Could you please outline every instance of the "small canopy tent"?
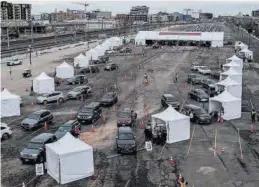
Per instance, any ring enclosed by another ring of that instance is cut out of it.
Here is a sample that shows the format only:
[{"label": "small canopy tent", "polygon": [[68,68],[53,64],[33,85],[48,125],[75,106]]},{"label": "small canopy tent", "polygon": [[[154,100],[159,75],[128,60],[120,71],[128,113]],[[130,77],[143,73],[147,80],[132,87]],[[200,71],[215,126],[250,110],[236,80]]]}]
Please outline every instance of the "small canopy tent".
[{"label": "small canopy tent", "polygon": [[74,67],[65,62],[63,62],[63,63],[56,67],[56,77],[61,78],[70,78],[74,76]]},{"label": "small canopy tent", "polygon": [[239,58],[235,55],[233,55],[233,56],[227,59],[226,62],[226,63],[230,63],[232,61],[237,62],[235,63],[240,64],[243,68],[243,60]]},{"label": "small canopy tent", "polygon": [[76,57],[74,59],[74,66],[84,67],[88,67],[89,65],[89,59],[81,53]]},{"label": "small canopy tent", "polygon": [[229,77],[233,80],[241,84],[242,84],[242,74],[237,72],[232,68],[229,68],[228,70],[222,73],[220,73],[220,81],[224,80],[225,78]]},{"label": "small canopy tent", "polygon": [[2,92],[1,90],[1,110],[0,112],[1,118],[4,117],[19,116],[20,114],[20,106],[21,100],[20,96],[15,95],[11,93],[6,89],[5,88]]},{"label": "small canopy tent", "polygon": [[239,52],[239,53],[247,59],[252,60],[253,60],[253,51],[252,51],[248,49],[244,49]]},{"label": "small canopy tent", "polygon": [[98,60],[98,57],[101,56],[98,51],[97,51],[93,49],[92,49],[88,51],[87,50],[86,55],[89,60]]},{"label": "small canopy tent", "polygon": [[190,137],[190,118],[176,111],[173,107],[169,106],[167,109],[160,113],[152,115],[152,131],[154,135],[154,130],[157,123],[157,120],[162,120],[165,124],[167,132],[167,140],[166,142],[170,144],[173,143],[184,140],[188,140]]},{"label": "small canopy tent", "polygon": [[[227,90],[230,94],[234,96],[234,97],[241,98],[242,94],[242,85],[239,83],[233,80],[229,77],[227,77],[227,78],[222,81],[221,81],[217,83],[216,82],[217,87],[224,87],[224,90]],[[222,89],[220,88],[219,88],[220,90]]]},{"label": "small canopy tent", "polygon": [[242,73],[242,66],[234,61],[229,62],[231,63],[227,63],[223,65],[223,70],[226,71],[230,69],[231,68],[233,68],[236,72],[241,73]]},{"label": "small canopy tent", "polygon": [[82,179],[94,175],[94,171],[93,148],[80,140],[80,139],[74,137],[69,133],[68,133],[56,142],[48,144],[46,144],[46,152],[47,170],[48,174],[54,178],[59,184],[64,184]]},{"label": "small canopy tent", "polygon": [[118,47],[116,46],[121,46],[122,44],[123,43],[121,38],[117,37],[113,37],[108,40],[114,45],[112,46]]},{"label": "small canopy tent", "polygon": [[112,49],[113,46],[112,45],[110,41],[108,40],[106,40],[102,45],[105,50],[109,50]]},{"label": "small canopy tent", "polygon": [[241,99],[233,96],[225,90],[225,91],[218,95],[214,97],[209,99],[209,113],[219,111],[221,108],[222,107],[224,108],[223,119],[228,120],[236,119],[241,117]]},{"label": "small canopy tent", "polygon": [[41,74],[33,79],[33,91],[36,93],[49,93],[54,91],[55,89],[54,80],[53,78],[48,76],[45,72],[42,72]]},{"label": "small canopy tent", "polygon": [[246,44],[242,43],[238,44],[235,48],[237,50],[249,49],[248,48],[248,46]]},{"label": "small canopy tent", "polygon": [[99,45],[95,47],[94,50],[96,50],[100,56],[104,55],[105,51],[105,50],[102,45]]}]

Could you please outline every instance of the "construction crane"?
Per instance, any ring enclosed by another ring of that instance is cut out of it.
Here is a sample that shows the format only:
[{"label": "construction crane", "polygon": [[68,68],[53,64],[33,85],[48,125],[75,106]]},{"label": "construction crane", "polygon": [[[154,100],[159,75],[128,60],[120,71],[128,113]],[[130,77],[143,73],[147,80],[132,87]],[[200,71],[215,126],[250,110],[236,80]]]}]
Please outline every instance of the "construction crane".
[{"label": "construction crane", "polygon": [[84,12],[87,13],[86,11],[86,7],[90,5],[86,2],[85,3],[79,2],[72,2],[73,4],[84,5],[85,9]]}]

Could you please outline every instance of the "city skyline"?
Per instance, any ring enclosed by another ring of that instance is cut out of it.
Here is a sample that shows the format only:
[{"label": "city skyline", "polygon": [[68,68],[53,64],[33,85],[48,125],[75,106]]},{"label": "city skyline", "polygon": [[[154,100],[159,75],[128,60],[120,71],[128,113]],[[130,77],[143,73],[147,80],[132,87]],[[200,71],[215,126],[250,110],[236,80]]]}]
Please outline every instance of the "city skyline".
[{"label": "city skyline", "polygon": [[[259,8],[259,4],[254,1],[247,1],[249,2],[241,1],[234,2],[230,1],[225,2],[221,1],[213,2],[195,1],[180,1],[182,2],[176,1],[153,1],[149,2],[145,1],[124,1],[121,3],[118,1],[86,1],[91,5],[87,9],[87,11],[91,11],[97,9],[111,11],[113,16],[120,13],[125,13],[125,14],[129,13],[131,6],[140,6],[145,5],[150,7],[149,14],[154,14],[160,11],[171,13],[174,12],[178,12],[183,13],[184,8],[189,8],[195,10],[201,10],[204,12],[212,12],[215,16],[222,15],[236,15],[240,12],[251,15],[251,11]],[[76,1],[67,2],[63,2],[35,1],[26,2],[32,4],[32,14],[51,13],[57,9],[57,11],[66,11],[66,9],[84,10],[84,6],[73,3]],[[9,2],[17,3],[19,2],[15,0]],[[81,0],[75,2],[86,2]],[[188,6],[185,4],[188,2]]]}]

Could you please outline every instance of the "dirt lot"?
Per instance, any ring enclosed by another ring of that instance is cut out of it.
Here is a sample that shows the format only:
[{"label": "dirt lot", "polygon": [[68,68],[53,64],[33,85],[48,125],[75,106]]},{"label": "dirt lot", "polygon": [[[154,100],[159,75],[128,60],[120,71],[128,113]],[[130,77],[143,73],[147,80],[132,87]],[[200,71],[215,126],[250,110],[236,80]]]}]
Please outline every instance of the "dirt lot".
[{"label": "dirt lot", "polygon": [[[186,77],[192,62],[197,62],[207,65],[213,69],[217,68],[224,62],[226,58],[232,56],[234,52],[233,46],[228,46],[218,49],[213,49],[181,46],[173,47],[166,46],[161,49],[153,49],[147,47],[145,56],[135,55],[110,57],[110,60],[119,64],[119,70],[108,72],[102,70],[99,74],[88,75],[89,81],[93,89],[93,96],[85,101],[70,100],[58,106],[56,103],[45,106],[37,105],[31,107],[30,103],[35,102],[36,96],[23,96],[27,99],[22,111],[22,116],[2,119],[12,127],[13,135],[11,139],[2,143],[1,154],[2,162],[1,175],[2,186],[9,187],[21,187],[24,181],[28,186],[47,187],[55,187],[60,186],[47,174],[41,177],[35,177],[35,170],[33,165],[22,165],[19,159],[19,153],[26,145],[31,138],[46,130],[42,129],[32,132],[24,132],[19,127],[21,120],[31,112],[45,107],[54,113],[54,123],[47,132],[55,132],[59,125],[72,118],[83,105],[92,101],[97,101],[103,96],[102,89],[106,92],[115,89],[114,84],[118,84],[119,101],[115,108],[104,108],[105,121],[99,120],[94,124],[95,132],[90,132],[91,126],[83,126],[83,132],[80,137],[84,141],[94,147],[95,169],[97,180],[85,179],[62,186],[71,187],[101,186],[105,187],[124,186],[139,187],[168,186],[172,187],[176,186],[176,176],[180,173],[187,179],[190,185],[202,187],[208,186],[219,187],[254,187],[259,186],[259,161],[258,134],[249,132],[250,124],[250,113],[243,113],[241,119],[223,122],[223,124],[216,123],[206,126],[192,124],[191,133],[195,125],[194,135],[189,155],[186,154],[190,141],[184,141],[166,146],[153,145],[153,152],[144,151],[144,136],[143,131],[140,127],[140,123],[147,120],[144,116],[146,107],[150,107],[149,114],[156,113],[162,110],[160,102],[160,98],[163,93],[173,93],[182,104],[186,103],[201,104],[188,98],[187,95],[191,88],[190,84],[186,86]],[[139,150],[137,155],[118,156],[115,149],[116,123],[116,111],[126,106],[132,107],[138,114],[138,119],[134,129]],[[254,64],[245,68],[243,75],[245,84],[244,85],[243,98],[259,103],[259,86],[254,83],[259,77],[259,71]],[[71,54],[59,60],[49,61],[49,68],[53,67],[62,62],[64,58],[70,58],[76,55]],[[237,131],[238,127],[240,131],[244,158],[241,160]],[[235,36],[229,28],[224,27],[225,38],[231,38]],[[151,82],[147,87],[142,84],[145,71],[148,75]],[[61,86],[56,89],[66,93],[75,86]],[[217,148],[215,158],[213,152],[215,132],[217,128]],[[25,89],[21,86],[16,90],[16,85],[12,85],[12,91],[18,94]],[[173,79],[176,71],[179,75],[178,83],[174,83]],[[171,155],[175,161],[174,167],[169,162]],[[225,154],[221,153],[221,148],[225,148]],[[138,69],[138,64],[143,64],[142,68]],[[142,48],[135,48],[136,53]],[[45,71],[51,73],[51,68]],[[41,71],[41,68],[34,71]],[[206,103],[203,107],[207,108]]]}]

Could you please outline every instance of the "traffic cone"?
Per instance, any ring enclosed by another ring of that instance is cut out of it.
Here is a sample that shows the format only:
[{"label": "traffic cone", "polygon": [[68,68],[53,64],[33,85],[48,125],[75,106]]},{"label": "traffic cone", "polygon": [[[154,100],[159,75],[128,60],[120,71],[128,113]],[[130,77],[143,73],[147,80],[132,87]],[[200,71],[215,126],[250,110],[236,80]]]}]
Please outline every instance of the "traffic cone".
[{"label": "traffic cone", "polygon": [[224,148],[221,148],[221,154],[224,154],[224,150],[225,152]]},{"label": "traffic cone", "polygon": [[103,114],[101,118],[104,123],[105,121],[105,116],[104,118]]},{"label": "traffic cone", "polygon": [[254,126],[252,124],[250,127],[250,132],[253,133],[254,133]]},{"label": "traffic cone", "polygon": [[117,84],[114,84],[114,89],[117,89]]},{"label": "traffic cone", "polygon": [[117,105],[113,105],[113,107],[112,107],[114,112],[115,112],[117,107],[115,106]]},{"label": "traffic cone", "polygon": [[144,125],[143,120],[140,124],[140,128],[143,129],[144,129]]},{"label": "traffic cone", "polygon": [[91,131],[92,132],[94,132],[94,128],[92,124]]},{"label": "traffic cone", "polygon": [[30,108],[33,108],[34,107],[34,103],[33,102],[30,104]]},{"label": "traffic cone", "polygon": [[24,181],[22,184],[22,187],[26,187]]},{"label": "traffic cone", "polygon": [[188,86],[187,82],[186,84],[185,82],[184,87],[187,88]]},{"label": "traffic cone", "polygon": [[29,89],[25,88],[25,91],[28,92],[28,90]]},{"label": "traffic cone", "polygon": [[172,157],[170,157],[170,161],[169,161],[172,166],[173,166],[175,162]]},{"label": "traffic cone", "polygon": [[44,126],[44,130],[48,130],[48,126],[46,122],[45,122]]}]

